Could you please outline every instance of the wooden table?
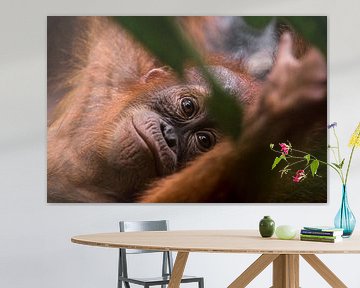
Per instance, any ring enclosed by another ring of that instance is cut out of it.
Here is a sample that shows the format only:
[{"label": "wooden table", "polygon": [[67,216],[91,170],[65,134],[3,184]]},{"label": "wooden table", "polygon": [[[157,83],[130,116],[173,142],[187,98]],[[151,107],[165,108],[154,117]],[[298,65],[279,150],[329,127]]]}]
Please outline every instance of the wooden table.
[{"label": "wooden table", "polygon": [[261,238],[256,230],[226,230],[204,231],[177,231],[155,232],[130,232],[106,233],[76,236],[71,239],[73,243],[104,247],[138,249],[168,251],[174,251],[178,252],[168,288],[178,288],[184,271],[189,252],[234,253],[263,254],[253,263],[236,279],[227,288],[236,288],[245,287],[272,262],[273,264],[273,288],[299,288],[299,254],[333,287],[339,288],[348,287],[314,254],[331,254],[360,253],[360,235],[354,235],[350,238],[338,243],[326,243],[301,241],[297,239],[289,240],[281,240],[274,238]]}]

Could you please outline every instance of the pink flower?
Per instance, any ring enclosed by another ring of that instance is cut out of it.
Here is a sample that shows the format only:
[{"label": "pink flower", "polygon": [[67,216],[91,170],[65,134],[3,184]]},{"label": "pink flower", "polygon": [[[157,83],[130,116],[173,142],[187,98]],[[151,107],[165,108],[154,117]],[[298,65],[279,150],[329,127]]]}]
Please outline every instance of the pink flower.
[{"label": "pink flower", "polygon": [[294,177],[293,175],[293,182],[298,183],[303,180],[305,179],[306,175],[304,170],[297,170],[297,171],[295,175]]},{"label": "pink flower", "polygon": [[281,148],[281,153],[282,151],[284,155],[288,155],[289,151],[289,145],[288,145],[284,143],[279,143],[279,144]]}]

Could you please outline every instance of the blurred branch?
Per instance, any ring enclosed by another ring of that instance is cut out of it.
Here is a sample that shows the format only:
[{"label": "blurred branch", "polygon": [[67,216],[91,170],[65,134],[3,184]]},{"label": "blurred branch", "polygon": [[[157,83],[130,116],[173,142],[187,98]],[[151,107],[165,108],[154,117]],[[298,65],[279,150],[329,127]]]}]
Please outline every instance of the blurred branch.
[{"label": "blurred branch", "polygon": [[247,23],[253,27],[258,29],[262,29],[270,23],[272,19],[276,18],[278,22],[286,24],[292,27],[298,34],[302,36],[313,45],[320,49],[320,50],[326,57],[327,53],[327,16],[279,16],[275,17],[265,16],[246,16],[244,18]]},{"label": "blurred branch", "polygon": [[260,29],[265,28],[271,21],[271,20],[275,18],[276,17],[268,16],[245,16],[243,17],[246,22],[246,23],[255,28]]}]

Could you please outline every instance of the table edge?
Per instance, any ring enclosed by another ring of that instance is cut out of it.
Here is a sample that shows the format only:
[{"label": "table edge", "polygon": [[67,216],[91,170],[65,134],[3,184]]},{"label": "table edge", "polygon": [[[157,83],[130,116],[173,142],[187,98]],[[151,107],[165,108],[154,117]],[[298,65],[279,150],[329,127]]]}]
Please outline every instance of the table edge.
[{"label": "table edge", "polygon": [[[83,235],[79,235],[71,238],[71,242],[75,244],[85,245],[89,246],[105,248],[128,249],[150,250],[155,251],[170,251],[175,252],[208,253],[222,253],[245,254],[292,254],[296,255],[309,254],[360,254],[360,249],[355,251],[336,251],[322,250],[312,251],[308,250],[304,251],[300,250],[276,250],[272,251],[259,249],[228,249],[224,248],[224,249],[193,248],[189,249],[177,247],[163,246],[146,245],[130,244],[124,244],[102,243],[94,241],[77,239],[75,238]],[[336,243],[323,243],[330,245],[336,245]]]}]

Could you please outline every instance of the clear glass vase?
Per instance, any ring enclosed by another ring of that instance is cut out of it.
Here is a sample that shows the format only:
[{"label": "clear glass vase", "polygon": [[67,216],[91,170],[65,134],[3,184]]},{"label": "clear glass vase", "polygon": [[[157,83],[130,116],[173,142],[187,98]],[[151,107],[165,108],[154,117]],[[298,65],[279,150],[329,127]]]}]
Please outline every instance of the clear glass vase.
[{"label": "clear glass vase", "polygon": [[343,237],[350,237],[353,232],[355,227],[356,221],[355,217],[350,208],[348,202],[347,192],[347,188],[346,185],[343,185],[342,192],[342,197],[341,206],[334,220],[334,224],[336,228],[340,228],[344,229],[343,233]]}]

